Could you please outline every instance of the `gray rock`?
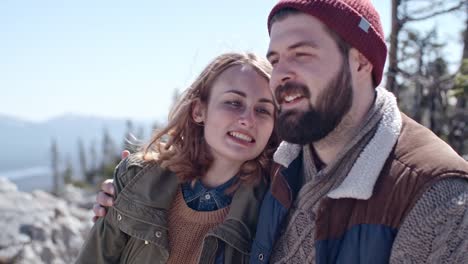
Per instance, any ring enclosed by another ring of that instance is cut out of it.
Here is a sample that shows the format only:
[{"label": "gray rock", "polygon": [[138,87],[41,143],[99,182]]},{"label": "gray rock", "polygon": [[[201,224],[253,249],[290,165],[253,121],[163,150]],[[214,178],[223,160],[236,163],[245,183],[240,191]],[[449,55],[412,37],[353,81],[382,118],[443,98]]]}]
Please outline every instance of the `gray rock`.
[{"label": "gray rock", "polygon": [[20,255],[23,249],[24,248],[20,245],[15,245],[17,246],[12,246],[5,248],[0,249],[0,263],[12,263],[16,261]]},{"label": "gray rock", "polygon": [[86,193],[74,188],[66,188],[64,194],[68,198],[62,199],[43,191],[34,191],[30,193],[20,192],[13,183],[0,178],[0,226],[2,230],[0,234],[0,263],[38,264],[36,263],[73,263],[92,225],[92,211],[88,209],[83,209],[82,205],[88,203],[96,195]]},{"label": "gray rock", "polygon": [[42,261],[46,263],[50,263],[56,258],[54,253],[50,247],[46,246],[45,245],[42,249],[42,251],[40,253],[40,257]]},{"label": "gray rock", "polygon": [[9,181],[5,178],[0,178],[0,193],[3,192],[16,192],[17,190],[17,186],[13,183]]},{"label": "gray rock", "polygon": [[96,193],[87,191],[84,191],[72,185],[66,185],[63,192],[62,193],[61,197],[66,201],[70,202],[75,203],[78,207],[86,209],[92,209],[92,207],[95,202],[95,197]]},{"label": "gray rock", "polygon": [[42,241],[42,242],[46,241],[46,231],[41,227],[33,225],[27,224],[21,224],[19,228],[19,232],[24,234],[30,237],[32,241],[33,240]]}]

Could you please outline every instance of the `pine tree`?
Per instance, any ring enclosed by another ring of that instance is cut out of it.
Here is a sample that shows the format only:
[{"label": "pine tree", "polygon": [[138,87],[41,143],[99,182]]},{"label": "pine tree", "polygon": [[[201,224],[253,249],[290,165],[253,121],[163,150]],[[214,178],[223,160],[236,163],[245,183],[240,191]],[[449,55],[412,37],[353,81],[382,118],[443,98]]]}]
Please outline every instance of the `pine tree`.
[{"label": "pine tree", "polygon": [[63,174],[64,183],[70,184],[73,183],[73,168],[70,156],[67,156],[66,160],[66,164],[64,169]]},{"label": "pine tree", "polygon": [[133,153],[134,152],[136,151],[138,147],[139,139],[135,137],[134,132],[134,128],[133,123],[131,120],[127,120],[126,123],[126,130],[123,141],[122,146],[122,150],[127,150]]},{"label": "pine tree", "polygon": [[114,158],[116,154],[116,150],[114,142],[111,137],[106,127],[103,131],[102,146],[102,157],[101,162],[102,160],[102,165],[104,166],[109,163],[113,162]]},{"label": "pine tree", "polygon": [[92,181],[92,178],[89,176],[92,175],[88,172],[90,171],[87,166],[86,156],[84,144],[81,138],[79,138],[78,141],[79,158],[80,164],[80,169],[83,176],[84,174],[85,181],[89,183],[93,182]]},{"label": "pine tree", "polygon": [[53,182],[52,191],[55,195],[58,195],[60,187],[60,179],[59,164],[60,160],[59,157],[59,153],[57,143],[55,137],[53,140],[52,138],[51,149],[51,160],[52,178]]}]

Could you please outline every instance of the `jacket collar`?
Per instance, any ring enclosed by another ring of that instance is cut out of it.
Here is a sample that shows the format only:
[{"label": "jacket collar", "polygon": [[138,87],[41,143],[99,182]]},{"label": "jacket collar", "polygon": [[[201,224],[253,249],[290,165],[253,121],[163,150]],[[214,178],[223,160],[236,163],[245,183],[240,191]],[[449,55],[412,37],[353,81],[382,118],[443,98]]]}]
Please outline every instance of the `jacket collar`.
[{"label": "jacket collar", "polygon": [[241,185],[234,195],[231,203],[229,212],[224,222],[211,232],[212,234],[219,238],[229,245],[246,254],[249,254],[251,247],[251,243],[255,234],[260,206],[265,192],[267,188],[266,184],[262,183],[256,187]]},{"label": "jacket collar", "polygon": [[[387,97],[388,105],[384,110],[383,116],[378,125],[377,131],[361,153],[346,177],[342,183],[336,188],[328,193],[327,196],[333,199],[350,198],[364,200],[369,199],[372,195],[375,184],[379,176],[380,172],[393,148],[400,134],[402,123],[402,117],[397,105],[396,99],[391,93],[378,86],[377,90],[378,96],[383,96]],[[294,144],[283,141],[278,148],[274,155],[274,161],[282,166],[287,167],[297,158],[301,158],[300,154],[302,149],[301,145]]]},{"label": "jacket collar", "polygon": [[[180,189],[180,185],[175,174],[169,170],[163,169],[158,164],[151,164],[143,166],[142,170],[131,178],[124,189],[117,198],[116,202],[116,206],[140,219],[153,223],[164,224],[165,221],[158,217],[161,213],[161,209],[165,211],[169,210],[176,192]],[[226,217],[225,221],[212,231],[211,234],[245,254],[250,252],[252,239],[255,233],[259,210],[260,205],[267,188],[267,184],[262,182],[257,187],[240,185],[238,189],[233,196],[228,215]]]}]

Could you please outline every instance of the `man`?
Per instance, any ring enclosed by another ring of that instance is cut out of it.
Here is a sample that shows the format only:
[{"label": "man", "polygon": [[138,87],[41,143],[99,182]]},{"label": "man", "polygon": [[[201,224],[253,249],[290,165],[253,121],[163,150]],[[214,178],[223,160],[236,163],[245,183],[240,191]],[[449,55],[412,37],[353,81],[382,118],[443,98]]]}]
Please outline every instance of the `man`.
[{"label": "man", "polygon": [[276,164],[270,188],[265,197],[260,210],[259,223],[253,244],[250,263],[468,263],[468,164],[447,145],[430,131],[399,112],[394,96],[378,86],[381,81],[387,52],[379,16],[369,0],[281,0],[272,10],[268,19],[268,29],[271,37],[267,57],[273,66],[270,86],[279,104],[278,131],[283,140],[274,156]]}]

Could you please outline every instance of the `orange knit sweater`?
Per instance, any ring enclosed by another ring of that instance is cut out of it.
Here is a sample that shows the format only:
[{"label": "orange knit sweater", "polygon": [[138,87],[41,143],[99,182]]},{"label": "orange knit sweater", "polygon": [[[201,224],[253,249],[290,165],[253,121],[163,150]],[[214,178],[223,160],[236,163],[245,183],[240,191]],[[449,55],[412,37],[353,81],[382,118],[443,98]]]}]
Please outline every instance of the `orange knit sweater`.
[{"label": "orange knit sweater", "polygon": [[229,206],[215,211],[196,211],[188,207],[183,197],[180,187],[169,211],[168,219],[170,255],[167,264],[193,263],[197,263],[200,256],[204,238],[208,231],[223,222],[229,211]]}]

